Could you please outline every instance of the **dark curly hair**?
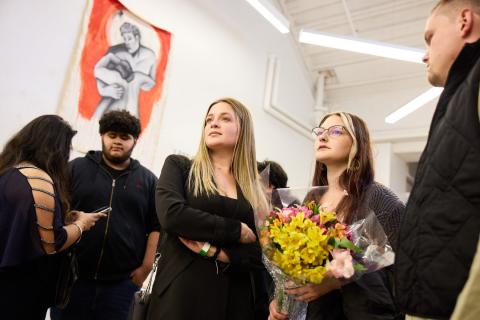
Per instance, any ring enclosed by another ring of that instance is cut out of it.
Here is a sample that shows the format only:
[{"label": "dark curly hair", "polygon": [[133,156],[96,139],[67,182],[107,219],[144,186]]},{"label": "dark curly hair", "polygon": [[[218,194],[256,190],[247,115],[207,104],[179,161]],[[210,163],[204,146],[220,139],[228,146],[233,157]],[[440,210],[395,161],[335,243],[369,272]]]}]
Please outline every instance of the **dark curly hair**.
[{"label": "dark curly hair", "polygon": [[141,132],[141,127],[139,119],[132,115],[126,110],[116,110],[105,113],[99,121],[99,131],[102,135],[110,131],[130,134],[136,139],[138,138]]},{"label": "dark curly hair", "polygon": [[265,161],[257,163],[257,168],[260,173],[269,165],[270,165],[269,177],[269,181],[270,183],[275,189],[280,188],[285,188],[287,187],[288,177],[286,173],[282,167],[278,163],[273,161],[265,160]]}]

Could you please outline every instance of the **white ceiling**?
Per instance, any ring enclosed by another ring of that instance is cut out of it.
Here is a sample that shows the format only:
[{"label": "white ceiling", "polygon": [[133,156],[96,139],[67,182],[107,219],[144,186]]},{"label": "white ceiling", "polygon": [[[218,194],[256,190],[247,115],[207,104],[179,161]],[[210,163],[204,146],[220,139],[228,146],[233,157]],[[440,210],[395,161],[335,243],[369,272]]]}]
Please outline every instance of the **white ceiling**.
[{"label": "white ceiling", "polygon": [[[331,111],[340,109],[356,113],[365,119],[377,140],[421,138],[426,136],[436,100],[425,106],[393,125],[385,124],[384,119],[387,115],[408,102],[429,88],[425,75],[425,67],[421,64],[403,62],[305,44],[298,44],[307,68],[312,76],[312,87],[320,72],[327,72],[325,96],[325,104]],[[437,0],[278,0],[283,13],[290,20],[292,36],[296,39],[300,29],[304,29],[341,35],[356,36],[365,39],[423,49],[423,31],[426,20]]]}]

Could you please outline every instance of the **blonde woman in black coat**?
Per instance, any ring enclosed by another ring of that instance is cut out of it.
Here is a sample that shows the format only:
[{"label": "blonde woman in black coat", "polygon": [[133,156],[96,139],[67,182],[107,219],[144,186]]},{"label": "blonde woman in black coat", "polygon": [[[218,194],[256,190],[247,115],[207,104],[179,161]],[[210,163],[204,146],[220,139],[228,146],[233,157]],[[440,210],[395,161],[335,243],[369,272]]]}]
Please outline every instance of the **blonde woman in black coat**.
[{"label": "blonde woman in black coat", "polygon": [[253,208],[264,205],[265,201],[258,178],[252,120],[247,108],[234,99],[226,98],[213,102],[209,107],[205,118],[199,149],[193,160],[177,155],[171,155],[166,159],[157,187],[156,201],[158,218],[167,237],[161,249],[162,254],[152,292],[151,303],[148,312],[148,319],[207,319],[211,320],[236,319],[254,319],[254,286],[252,271],[263,268],[260,247],[254,232],[255,228]]}]

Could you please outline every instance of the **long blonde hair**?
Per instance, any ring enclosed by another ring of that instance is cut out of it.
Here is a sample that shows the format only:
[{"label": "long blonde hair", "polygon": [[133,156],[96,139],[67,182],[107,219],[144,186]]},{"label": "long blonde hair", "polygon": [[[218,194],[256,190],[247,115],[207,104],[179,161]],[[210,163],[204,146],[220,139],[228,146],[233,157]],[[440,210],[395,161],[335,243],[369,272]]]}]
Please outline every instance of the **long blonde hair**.
[{"label": "long blonde hair", "polygon": [[[263,190],[263,186],[260,182],[257,167],[254,132],[252,120],[250,113],[246,107],[240,102],[232,98],[220,98],[209,105],[206,116],[214,105],[223,102],[231,106],[239,123],[239,135],[233,151],[233,158],[230,169],[244,196],[254,209],[263,208],[266,203],[266,199]],[[198,150],[193,160],[188,179],[188,186],[193,191],[194,197],[203,194],[210,196],[218,192],[214,179],[214,171],[210,156],[209,150],[205,142],[205,133],[204,135],[205,121],[204,124]]]}]

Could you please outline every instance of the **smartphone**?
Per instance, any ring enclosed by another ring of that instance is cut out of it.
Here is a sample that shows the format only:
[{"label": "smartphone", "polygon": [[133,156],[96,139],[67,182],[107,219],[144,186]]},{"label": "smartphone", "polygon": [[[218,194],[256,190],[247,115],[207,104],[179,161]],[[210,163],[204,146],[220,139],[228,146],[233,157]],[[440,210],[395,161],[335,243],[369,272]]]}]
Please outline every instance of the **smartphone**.
[{"label": "smartphone", "polygon": [[104,206],[104,207],[99,208],[93,211],[95,213],[107,213],[111,212],[112,208],[108,206]]}]

